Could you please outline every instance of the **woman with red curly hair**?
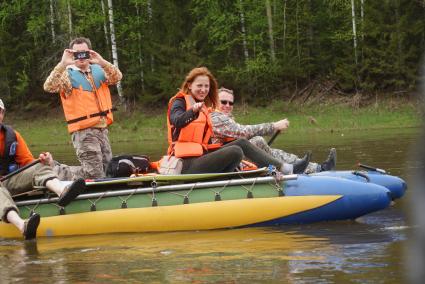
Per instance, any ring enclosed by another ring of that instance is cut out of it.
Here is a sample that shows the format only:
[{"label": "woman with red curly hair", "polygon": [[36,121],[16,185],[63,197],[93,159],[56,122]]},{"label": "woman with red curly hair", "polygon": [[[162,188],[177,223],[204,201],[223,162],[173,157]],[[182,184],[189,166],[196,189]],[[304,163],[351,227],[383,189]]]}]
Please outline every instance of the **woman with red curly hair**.
[{"label": "woman with red curly hair", "polygon": [[309,160],[309,156],[294,165],[285,164],[269,155],[265,152],[252,144],[247,139],[238,139],[230,143],[224,145],[218,144],[211,144],[212,128],[210,114],[218,105],[218,92],[217,81],[209,70],[205,67],[199,67],[191,70],[186,77],[178,93],[170,99],[168,106],[167,118],[168,132],[168,140],[169,144],[168,155],[172,155],[183,159],[182,174],[229,172],[235,171],[244,157],[250,160],[260,167],[272,165],[285,174],[296,173],[302,173],[308,164]]}]

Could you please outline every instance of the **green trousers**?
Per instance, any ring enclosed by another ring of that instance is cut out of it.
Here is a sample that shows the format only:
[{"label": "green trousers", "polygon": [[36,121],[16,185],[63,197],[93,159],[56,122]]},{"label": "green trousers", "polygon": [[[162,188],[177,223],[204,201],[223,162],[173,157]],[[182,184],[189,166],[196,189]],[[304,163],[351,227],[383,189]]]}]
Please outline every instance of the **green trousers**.
[{"label": "green trousers", "polygon": [[38,164],[31,167],[22,172],[11,177],[2,183],[0,189],[0,209],[1,219],[6,222],[6,216],[9,211],[12,210],[19,212],[11,196],[22,193],[30,191],[36,186],[45,186],[46,182],[52,179],[57,178],[57,175],[53,172],[51,167],[42,164]]}]

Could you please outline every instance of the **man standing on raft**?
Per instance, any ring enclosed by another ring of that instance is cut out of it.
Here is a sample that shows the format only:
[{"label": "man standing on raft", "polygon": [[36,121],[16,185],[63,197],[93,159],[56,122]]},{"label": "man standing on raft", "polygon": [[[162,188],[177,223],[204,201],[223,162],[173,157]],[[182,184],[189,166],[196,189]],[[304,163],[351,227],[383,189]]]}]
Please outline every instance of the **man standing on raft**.
[{"label": "man standing on raft", "polygon": [[77,176],[85,178],[100,178],[105,176],[106,167],[112,157],[112,153],[108,135],[108,126],[113,123],[112,106],[111,96],[108,85],[115,85],[121,80],[122,74],[118,68],[104,59],[96,51],[92,50],[91,43],[88,38],[80,37],[71,41],[69,49],[65,49],[61,60],[51,73],[44,83],[44,90],[53,93],[59,93],[68,127],[68,131],[72,136],[72,142],[82,167]]}]

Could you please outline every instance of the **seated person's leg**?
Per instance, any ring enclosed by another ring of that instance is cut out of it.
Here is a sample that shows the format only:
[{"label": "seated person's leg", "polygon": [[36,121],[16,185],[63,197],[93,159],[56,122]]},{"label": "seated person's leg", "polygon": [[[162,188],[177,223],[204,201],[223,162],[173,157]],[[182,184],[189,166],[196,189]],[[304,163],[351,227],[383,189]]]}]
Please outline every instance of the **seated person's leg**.
[{"label": "seated person's leg", "polygon": [[234,145],[236,145],[242,148],[245,157],[250,160],[256,164],[260,167],[265,167],[269,165],[273,165],[274,166],[279,170],[280,170],[282,166],[282,162],[279,160],[271,156],[264,151],[254,145],[244,138],[240,139],[238,139],[232,142],[225,145],[224,147],[228,147]]},{"label": "seated person's leg", "polygon": [[13,224],[23,235],[26,240],[32,239],[36,237],[37,228],[40,222],[40,215],[36,213],[31,215],[29,219],[25,221],[20,217],[18,213],[18,209],[14,203],[7,189],[3,187],[0,187],[0,209],[2,221],[4,222]]},{"label": "seated person's leg", "polygon": [[243,152],[241,148],[237,146],[226,146],[228,147],[223,147],[213,152],[207,154],[200,157],[184,159],[182,174],[207,173],[211,173],[230,172],[234,171],[241,161],[243,157]]}]

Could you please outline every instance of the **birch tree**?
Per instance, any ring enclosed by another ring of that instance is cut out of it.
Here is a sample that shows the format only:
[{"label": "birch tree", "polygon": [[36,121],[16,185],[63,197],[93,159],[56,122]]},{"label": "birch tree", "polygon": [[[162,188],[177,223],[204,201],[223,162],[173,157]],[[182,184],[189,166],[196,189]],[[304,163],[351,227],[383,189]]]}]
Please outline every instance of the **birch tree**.
[{"label": "birch tree", "polygon": [[54,10],[54,0],[50,0],[50,23],[51,29],[52,41],[54,45],[56,42],[55,27]]},{"label": "birch tree", "polygon": [[366,0],[361,0],[361,31],[362,29],[361,34],[362,40],[364,40],[364,1]]},{"label": "birch tree", "polygon": [[356,65],[358,64],[357,53],[357,40],[356,23],[355,5],[355,4],[354,0],[351,0],[352,20],[353,41],[354,55],[355,63]]},{"label": "birch tree", "polygon": [[245,62],[247,62],[249,58],[249,54],[247,46],[246,34],[245,23],[245,17],[243,8],[243,4],[242,0],[239,0],[239,10],[241,29],[243,43],[243,47]]},{"label": "birch tree", "polygon": [[[108,0],[109,20],[110,28],[111,46],[113,63],[118,69],[119,67],[118,60],[117,47],[115,37],[115,30],[113,14],[113,7],[112,0]],[[118,82],[117,87],[119,97],[121,102],[123,103],[124,101],[122,90],[121,82]]]},{"label": "birch tree", "polygon": [[[151,0],[148,0],[147,2],[148,20],[149,25],[150,39],[152,39],[153,28],[152,25],[152,13],[153,13],[152,9],[152,5]],[[155,62],[153,54],[150,55],[151,63],[151,72],[154,73],[155,71]]]},{"label": "birch tree", "polygon": [[267,17],[268,25],[268,32],[269,38],[270,50],[271,60],[274,62],[276,58],[275,53],[274,43],[273,32],[273,26],[272,13],[271,9],[270,0],[266,0],[265,2],[266,8]]},{"label": "birch tree", "polygon": [[[104,0],[100,0],[101,4],[103,19],[103,24],[104,34],[106,46],[110,47],[109,34],[108,36],[107,19],[108,19],[105,8]],[[112,50],[108,49],[108,54],[110,58],[111,56],[111,51]]]},{"label": "birch tree", "polygon": [[299,29],[299,2],[300,1],[296,0],[296,11],[295,15],[296,15],[295,19],[296,23],[296,47],[297,51],[298,67],[301,65],[301,55],[300,46]]},{"label": "birch tree", "polygon": [[287,0],[284,0],[283,7],[283,47],[284,57],[286,57],[286,37],[287,23],[286,14],[287,4]]},{"label": "birch tree", "polygon": [[141,49],[142,43],[141,25],[140,16],[140,9],[138,4],[136,2],[136,12],[137,16],[138,30],[137,34],[138,38],[138,54],[140,70],[140,79],[141,83],[142,91],[145,91],[144,76],[143,65],[142,47]]},{"label": "birch tree", "polygon": [[71,5],[70,0],[67,0],[67,4],[68,20],[68,29],[69,41],[71,41],[73,36],[73,29],[72,16]]},{"label": "birch tree", "polygon": [[400,5],[400,0],[396,0],[394,4],[395,6],[395,18],[396,24],[395,22],[396,27],[396,31],[397,49],[397,68],[400,73],[400,71],[401,67],[403,58],[402,43],[401,27],[400,18],[400,11],[399,13]]}]

